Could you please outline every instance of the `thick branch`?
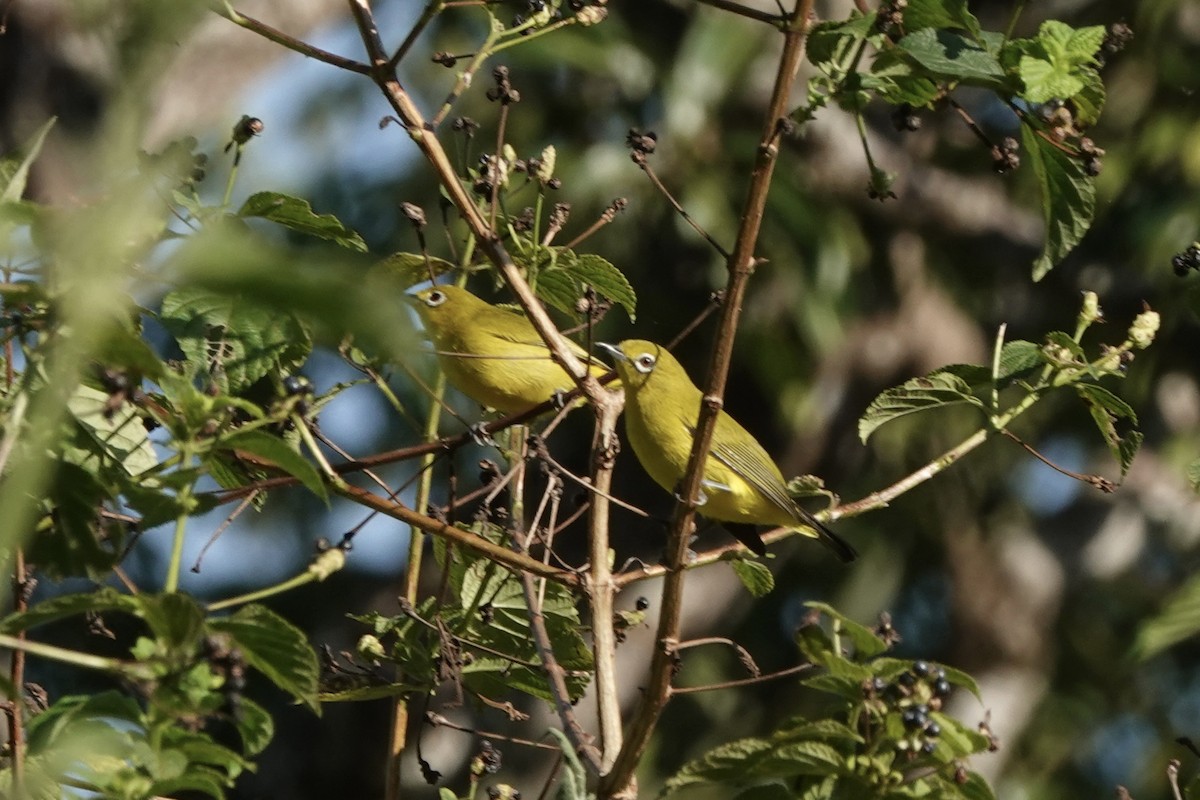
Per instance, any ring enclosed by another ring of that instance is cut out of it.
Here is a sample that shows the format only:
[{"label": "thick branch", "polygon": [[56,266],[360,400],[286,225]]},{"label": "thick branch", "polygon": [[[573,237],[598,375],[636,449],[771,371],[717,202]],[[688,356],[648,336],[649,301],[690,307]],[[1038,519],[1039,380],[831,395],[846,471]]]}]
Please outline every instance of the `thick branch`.
[{"label": "thick branch", "polygon": [[617,589],[611,570],[609,540],[610,519],[609,514],[613,466],[617,449],[616,422],[623,408],[623,394],[609,393],[602,404],[597,406],[597,438],[594,456],[593,501],[590,523],[589,548],[590,571],[587,584],[590,604],[596,679],[595,690],[597,700],[601,746],[600,771],[602,775],[611,769],[622,746],[622,731],[616,671],[616,636],[614,626],[614,600]]},{"label": "thick branch", "polygon": [[734,250],[728,262],[729,276],[716,339],[712,350],[704,396],[691,455],[668,541],[667,560],[669,570],[664,581],[656,648],[640,706],[626,736],[625,744],[611,772],[601,781],[601,798],[636,796],[634,773],[668,698],[675,647],[678,642],[681,618],[683,581],[688,535],[695,515],[696,501],[714,427],[721,405],[745,288],[754,266],[754,253],[778,150],[778,140],[794,80],[801,58],[812,0],[798,0],[787,23],[783,50],[763,129]]}]

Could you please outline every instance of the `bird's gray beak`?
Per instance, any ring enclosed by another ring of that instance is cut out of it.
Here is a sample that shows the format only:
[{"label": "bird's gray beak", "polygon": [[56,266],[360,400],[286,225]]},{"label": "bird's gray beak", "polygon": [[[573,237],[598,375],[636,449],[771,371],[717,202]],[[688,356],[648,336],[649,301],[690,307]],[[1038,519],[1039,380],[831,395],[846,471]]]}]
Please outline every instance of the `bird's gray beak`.
[{"label": "bird's gray beak", "polygon": [[596,346],[606,351],[617,361],[629,361],[628,357],[615,345],[604,342],[595,342]]}]

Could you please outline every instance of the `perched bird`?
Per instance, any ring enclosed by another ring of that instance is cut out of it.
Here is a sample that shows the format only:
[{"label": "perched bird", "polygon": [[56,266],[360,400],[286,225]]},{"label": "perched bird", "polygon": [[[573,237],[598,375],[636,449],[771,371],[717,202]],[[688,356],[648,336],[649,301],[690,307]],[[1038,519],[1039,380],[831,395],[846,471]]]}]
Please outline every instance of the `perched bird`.
[{"label": "perched bird", "polygon": [[[549,350],[529,320],[522,314],[489,304],[466,290],[452,285],[438,285],[414,293],[414,303],[448,381],[461,392],[482,405],[506,414],[522,412],[574,387],[574,382],[565,370],[553,360]],[[571,351],[587,364],[591,359],[580,346],[568,341]],[[608,372],[603,365],[593,363],[589,368],[594,376],[598,377]]]},{"label": "perched bird", "polygon": [[[793,528],[828,545],[842,561],[851,561],[857,556],[853,548],[796,504],[788,493],[781,472],[764,448],[736,421],[722,410],[718,415],[703,477],[700,513],[713,520],[736,524],[731,532],[757,554],[765,554],[765,545],[753,527],[739,532],[738,526],[768,525]],[[684,476],[691,450],[703,396],[676,359],[661,346],[645,340],[624,340],[617,345],[599,344],[614,356],[616,370],[626,391],[625,424],[628,439],[642,466],[659,485],[673,492]]]}]

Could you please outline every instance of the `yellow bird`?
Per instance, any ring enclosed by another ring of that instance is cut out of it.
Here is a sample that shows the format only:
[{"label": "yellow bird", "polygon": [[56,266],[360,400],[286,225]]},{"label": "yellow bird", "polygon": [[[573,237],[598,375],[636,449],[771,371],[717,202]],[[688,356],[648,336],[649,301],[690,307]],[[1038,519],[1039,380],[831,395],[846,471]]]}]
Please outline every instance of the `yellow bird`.
[{"label": "yellow bird", "polygon": [[[414,303],[449,383],[476,402],[505,414],[522,412],[574,387],[574,382],[565,370],[552,359],[550,352],[526,316],[488,303],[464,289],[451,285],[439,285],[414,293]],[[581,347],[568,340],[572,352],[586,363],[592,361]],[[592,375],[599,377],[608,371],[599,363],[589,366]]]},{"label": "yellow bird", "polygon": [[[694,385],[679,362],[661,346],[645,340],[624,340],[617,345],[599,344],[614,356],[616,370],[626,391],[625,424],[627,436],[642,466],[658,484],[669,491],[675,491],[686,471],[702,402],[702,392]],[[842,561],[851,561],[857,556],[853,548],[796,504],[788,493],[781,472],[764,448],[737,422],[722,410],[718,415],[703,477],[700,513],[713,520],[749,526],[762,525],[793,528],[828,545]],[[743,532],[732,528],[731,532],[755,553],[765,554],[765,545],[753,527]]]}]

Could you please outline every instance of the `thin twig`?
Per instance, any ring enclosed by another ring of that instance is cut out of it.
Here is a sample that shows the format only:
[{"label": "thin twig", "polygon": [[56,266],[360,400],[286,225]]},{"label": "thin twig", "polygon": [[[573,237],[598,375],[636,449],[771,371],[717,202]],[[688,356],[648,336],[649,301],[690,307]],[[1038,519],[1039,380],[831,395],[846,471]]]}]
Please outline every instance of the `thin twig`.
[{"label": "thin twig", "polygon": [[453,722],[444,716],[434,712],[426,712],[425,718],[431,725],[448,728],[477,736],[481,738],[507,742],[555,752],[560,752],[557,746],[518,737],[508,736],[462,725]]},{"label": "thin twig", "polygon": [[546,628],[541,609],[536,604],[536,588],[532,575],[524,571],[520,576],[525,600],[528,609],[530,626],[535,644],[542,662],[541,668],[547,678],[553,700],[566,734],[582,757],[599,773],[600,754],[576,718],[565,681],[565,674],[554,653],[552,643]]},{"label": "thin twig", "polygon": [[666,350],[672,350],[698,327],[710,316],[721,307],[724,299],[724,291],[717,291],[710,296],[708,305],[698,314],[674,337],[666,345]]},{"label": "thin twig", "polygon": [[527,572],[553,580],[571,588],[579,588],[581,579],[573,573],[546,565],[537,560],[471,533],[430,518],[396,502],[389,501],[353,485],[330,486],[334,492],[367,507],[375,509],[386,515],[414,526],[425,532],[449,540],[517,572]]},{"label": "thin twig", "polygon": [[217,2],[212,3],[212,10],[219,15],[242,27],[286,48],[306,56],[345,70],[364,75],[370,75],[371,69],[367,64],[329,52],[284,33],[273,27],[237,11],[227,2]]},{"label": "thin twig", "polygon": [[786,19],[757,9],[751,8],[726,0],[697,0],[698,3],[726,11],[757,21],[766,23],[778,28],[783,28],[787,21]]},{"label": "thin twig", "polygon": [[201,569],[201,563],[206,554],[211,547],[237,518],[251,505],[258,496],[258,492],[247,495],[241,502],[222,522],[214,531],[200,550],[190,571],[194,573],[199,573]]},{"label": "thin twig", "polygon": [[1105,493],[1111,493],[1115,491],[1117,485],[1102,476],[1078,473],[1065,468],[1048,459],[1033,447],[1005,428],[1002,433],[1018,444],[1030,454],[1047,466],[1066,476],[1090,485]]},{"label": "thin twig", "polygon": [[398,49],[388,61],[389,68],[396,69],[425,28],[444,8],[446,4],[443,0],[431,0],[426,5],[417,21]]},{"label": "thin twig", "polygon": [[813,669],[813,664],[801,664],[773,673],[700,686],[690,687],[672,687],[670,691],[671,696],[690,694],[755,685],[801,673]]},{"label": "thin twig", "polygon": [[640,167],[655,187],[672,206],[677,213],[728,262],[730,258],[730,254],[726,248],[718,242],[690,215],[662,182],[648,162],[645,154],[636,151],[634,155],[634,163]]},{"label": "thin twig", "polygon": [[626,206],[628,201],[624,198],[616,198],[588,228],[564,245],[564,249],[571,250],[602,228],[613,221],[616,217]]}]

